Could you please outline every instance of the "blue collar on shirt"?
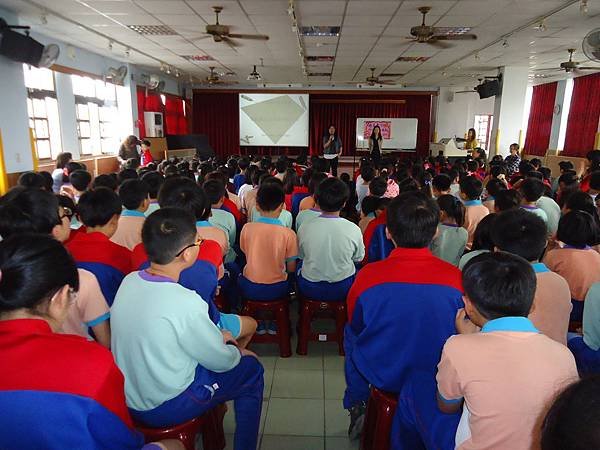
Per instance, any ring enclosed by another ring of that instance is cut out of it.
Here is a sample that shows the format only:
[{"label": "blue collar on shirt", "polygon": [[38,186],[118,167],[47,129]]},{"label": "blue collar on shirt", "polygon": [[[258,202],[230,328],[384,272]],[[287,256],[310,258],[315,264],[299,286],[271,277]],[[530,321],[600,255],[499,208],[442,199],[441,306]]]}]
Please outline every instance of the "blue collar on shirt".
[{"label": "blue collar on shirt", "polygon": [[203,220],[201,221],[197,221],[196,223],[196,227],[212,227],[213,225],[207,220]]},{"label": "blue collar on shirt", "polygon": [[464,206],[469,206],[482,205],[482,201],[480,200],[468,200],[464,202]]},{"label": "blue collar on shirt", "polygon": [[147,270],[142,270],[138,272],[139,277],[146,281],[155,282],[162,282],[175,283],[176,281],[168,277],[157,275],[150,274]]},{"label": "blue collar on shirt", "polygon": [[257,223],[263,223],[267,224],[278,225],[283,226],[283,224],[279,219],[273,218],[263,217],[261,217],[256,220]]},{"label": "blue collar on shirt", "polygon": [[482,327],[481,331],[484,332],[505,331],[528,332],[539,333],[539,331],[527,317],[503,317],[489,321]]},{"label": "blue collar on shirt", "polygon": [[145,214],[139,211],[135,210],[124,209],[121,214],[122,216],[129,217],[144,217],[145,219]]},{"label": "blue collar on shirt", "polygon": [[527,210],[535,210],[539,209],[539,208],[535,206],[525,205],[521,205],[521,208]]},{"label": "blue collar on shirt", "polygon": [[550,272],[550,271],[544,263],[540,262],[535,262],[537,263],[532,263],[532,268],[533,268],[535,273],[539,273]]},{"label": "blue collar on shirt", "polygon": [[484,200],[487,202],[491,201],[495,201],[495,197],[493,196],[489,196]]},{"label": "blue collar on shirt", "polygon": [[569,249],[586,250],[590,250],[591,248],[590,246],[578,247],[569,245],[565,245],[561,248],[565,249]]},{"label": "blue collar on shirt", "polygon": [[337,219],[342,218],[338,215],[336,215],[325,213],[327,212],[323,212],[317,217],[324,218],[333,219]]}]

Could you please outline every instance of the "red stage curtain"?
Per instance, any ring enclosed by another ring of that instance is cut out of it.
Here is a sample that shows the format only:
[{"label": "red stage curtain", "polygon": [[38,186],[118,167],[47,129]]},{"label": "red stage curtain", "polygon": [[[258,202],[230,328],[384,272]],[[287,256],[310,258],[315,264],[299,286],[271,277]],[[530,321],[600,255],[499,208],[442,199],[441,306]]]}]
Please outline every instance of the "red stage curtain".
[{"label": "red stage curtain", "polygon": [[187,121],[184,111],[183,104],[183,100],[179,97],[167,94],[165,104],[165,134],[180,135],[188,134]]},{"label": "red stage curtain", "polygon": [[[355,138],[356,118],[363,117],[417,118],[419,122],[417,134],[417,155],[426,156],[429,152],[431,105],[431,95],[385,95],[361,94],[357,95],[339,94],[310,94],[309,125],[309,146],[311,154],[320,154],[322,145],[322,136],[329,124],[335,124],[343,144],[343,155],[352,155],[355,150]],[[209,142],[219,157],[240,153],[239,136],[239,93],[195,92],[193,106],[193,132],[208,135]],[[258,148],[243,146],[244,153],[261,154],[298,154],[304,149],[301,147],[288,148],[280,147]],[[405,100],[405,103],[384,103],[384,100]],[[352,100],[352,103],[338,103],[334,100]],[[328,100],[334,103],[322,103],[318,100]],[[369,100],[369,103],[361,103],[361,100]],[[374,99],[382,102],[372,103]]]},{"label": "red stage curtain", "polygon": [[598,125],[600,117],[600,73],[590,75],[574,79],[574,86],[567,126],[564,149],[561,155],[566,156],[575,156],[584,157],[586,153],[594,148],[595,136],[598,130]]},{"label": "red stage curtain", "polygon": [[554,82],[535,86],[534,85],[531,106],[525,143],[524,147],[525,153],[529,155],[544,156],[548,148],[550,139],[556,94],[558,83]]},{"label": "red stage curtain", "polygon": [[160,95],[152,93],[146,95],[146,91],[144,88],[138,87],[137,92],[137,97],[139,132],[139,138],[141,139],[145,137],[145,129],[144,112],[163,112],[164,116],[164,107],[161,100]]},{"label": "red stage curtain", "polygon": [[240,149],[239,142],[239,98],[237,93],[201,92],[194,93],[193,108],[193,133],[198,134],[204,134],[208,136],[208,140],[216,155],[222,157],[234,154],[239,154]]}]

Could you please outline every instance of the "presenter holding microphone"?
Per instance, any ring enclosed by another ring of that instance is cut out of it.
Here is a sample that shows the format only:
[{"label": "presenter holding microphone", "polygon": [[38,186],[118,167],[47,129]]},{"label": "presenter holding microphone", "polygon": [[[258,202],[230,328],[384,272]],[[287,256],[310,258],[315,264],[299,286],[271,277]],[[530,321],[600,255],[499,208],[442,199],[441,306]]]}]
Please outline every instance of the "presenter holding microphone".
[{"label": "presenter holding microphone", "polygon": [[333,176],[337,177],[337,170],[339,161],[339,157],[342,153],[342,142],[337,134],[336,129],[334,125],[330,125],[327,131],[323,137],[323,155],[326,160],[328,160],[330,170]]},{"label": "presenter holding microphone", "polygon": [[377,124],[373,129],[368,141],[370,156],[373,163],[376,168],[378,168],[380,163],[381,157],[381,151],[383,143],[383,139],[380,128]]}]

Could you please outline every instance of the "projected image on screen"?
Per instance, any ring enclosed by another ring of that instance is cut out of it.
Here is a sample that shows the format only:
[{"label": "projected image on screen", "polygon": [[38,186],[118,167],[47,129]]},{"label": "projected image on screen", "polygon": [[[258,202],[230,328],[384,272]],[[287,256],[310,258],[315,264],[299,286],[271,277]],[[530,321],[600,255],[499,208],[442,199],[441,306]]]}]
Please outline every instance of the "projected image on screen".
[{"label": "projected image on screen", "polygon": [[308,114],[309,96],[305,94],[266,94],[244,93],[239,96],[240,114],[240,145],[251,146],[308,146]]}]

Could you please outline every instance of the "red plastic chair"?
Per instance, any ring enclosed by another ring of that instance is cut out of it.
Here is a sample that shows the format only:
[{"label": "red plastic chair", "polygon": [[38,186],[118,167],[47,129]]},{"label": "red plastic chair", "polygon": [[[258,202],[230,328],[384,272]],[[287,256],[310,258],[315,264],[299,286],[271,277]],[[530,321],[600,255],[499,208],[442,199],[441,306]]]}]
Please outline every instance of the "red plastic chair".
[{"label": "red plastic chair", "polygon": [[147,428],[136,423],[136,429],[141,432],[144,436],[146,443],[159,441],[166,439],[176,439],[182,442],[186,450],[195,450],[195,444],[197,433],[202,433],[203,448],[206,450],[223,450],[226,445],[225,436],[223,428],[223,419],[227,409],[225,405],[220,405],[201,416],[190,420],[182,424],[163,428]]},{"label": "red plastic chair", "polygon": [[361,441],[360,450],[390,450],[390,436],[394,414],[397,407],[397,396],[380,390],[372,386],[367,408]]},{"label": "red plastic chair", "polygon": [[266,313],[272,316],[277,326],[277,335],[272,335],[267,334],[261,335],[255,334],[252,338],[251,343],[275,343],[279,345],[280,355],[283,358],[291,356],[290,330],[289,307],[289,302],[287,298],[278,300],[265,302],[250,300],[245,300],[242,311],[242,315],[250,316],[257,320],[264,320],[264,317],[258,317],[259,313]]},{"label": "red plastic chair", "polygon": [[[298,327],[298,341],[296,353],[300,355],[307,355],[308,341],[317,342],[327,342],[334,341],[338,343],[338,352],[340,356],[345,356],[343,344],[344,334],[344,329],[347,319],[346,305],[344,301],[334,302],[323,302],[301,298],[300,303],[300,317]],[[314,319],[320,317],[333,317],[336,324],[336,330],[332,333],[319,333],[312,331],[311,323]]]}]

